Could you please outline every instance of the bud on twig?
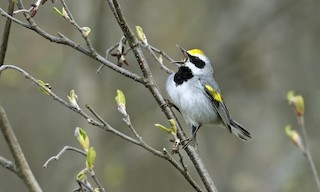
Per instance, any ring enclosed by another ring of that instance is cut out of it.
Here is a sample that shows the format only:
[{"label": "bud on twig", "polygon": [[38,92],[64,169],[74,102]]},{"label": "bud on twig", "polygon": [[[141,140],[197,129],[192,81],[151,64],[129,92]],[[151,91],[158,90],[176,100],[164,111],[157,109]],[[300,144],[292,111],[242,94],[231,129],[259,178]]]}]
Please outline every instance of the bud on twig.
[{"label": "bud on twig", "polygon": [[141,40],[143,44],[148,45],[147,39],[145,33],[144,35],[143,30],[140,26],[136,26],[136,31],[139,38]]},{"label": "bud on twig", "polygon": [[304,114],[304,100],[302,96],[300,95],[296,95],[295,96],[294,91],[290,91],[289,93],[288,91],[287,98],[288,100],[290,105],[292,105],[297,116],[303,116]]},{"label": "bud on twig", "polygon": [[292,129],[293,128],[289,125],[285,127],[285,132],[287,135],[291,140],[303,153],[305,152],[305,148],[301,138],[298,132]]},{"label": "bud on twig", "polygon": [[87,164],[87,167],[89,171],[92,171],[95,161],[96,157],[96,152],[94,148],[92,147],[90,147],[88,151],[86,160]]},{"label": "bud on twig", "polygon": [[78,97],[75,93],[76,92],[72,89],[70,92],[70,93],[67,97],[71,106],[77,109],[81,109],[80,108],[77,103]]},{"label": "bud on twig", "polygon": [[86,37],[90,34],[91,30],[89,27],[82,27],[81,30],[82,35],[85,37]]},{"label": "bud on twig", "polygon": [[86,152],[87,151],[89,150],[89,143],[90,145],[89,139],[86,133],[82,128],[78,127],[75,130],[75,138],[76,136],[80,144]]},{"label": "bud on twig", "polygon": [[[45,82],[39,79],[38,78],[37,82],[42,85],[49,89],[50,91],[52,88],[49,83],[45,83]],[[46,95],[49,95],[48,91],[41,87],[40,86],[39,90]]]},{"label": "bud on twig", "polygon": [[125,96],[121,90],[117,90],[117,97],[116,95],[115,100],[118,106],[118,111],[124,115],[125,116],[127,116],[128,115],[126,111],[126,100]]},{"label": "bud on twig", "polygon": [[171,124],[171,128],[168,128],[160,124],[154,124],[154,126],[158,128],[167,133],[172,135],[173,139],[170,139],[174,144],[172,151],[172,153],[177,153],[178,149],[179,151],[179,146],[181,142],[177,135],[177,129],[176,124],[174,119],[170,119],[169,122]]}]

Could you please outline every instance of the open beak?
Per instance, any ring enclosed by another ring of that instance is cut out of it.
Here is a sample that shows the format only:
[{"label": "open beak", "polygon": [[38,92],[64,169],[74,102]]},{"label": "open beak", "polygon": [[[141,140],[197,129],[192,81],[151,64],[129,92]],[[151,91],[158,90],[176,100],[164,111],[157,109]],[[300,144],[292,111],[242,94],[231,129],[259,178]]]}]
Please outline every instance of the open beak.
[{"label": "open beak", "polygon": [[178,45],[176,45],[179,49],[180,47],[180,49],[182,52],[184,56],[184,59],[181,61],[175,61],[172,63],[180,64],[180,65],[185,63],[189,57],[189,55],[186,49],[185,49]]},{"label": "open beak", "polygon": [[185,57],[188,57],[188,53],[187,50],[178,45],[176,45],[179,49],[180,47],[180,49]]}]

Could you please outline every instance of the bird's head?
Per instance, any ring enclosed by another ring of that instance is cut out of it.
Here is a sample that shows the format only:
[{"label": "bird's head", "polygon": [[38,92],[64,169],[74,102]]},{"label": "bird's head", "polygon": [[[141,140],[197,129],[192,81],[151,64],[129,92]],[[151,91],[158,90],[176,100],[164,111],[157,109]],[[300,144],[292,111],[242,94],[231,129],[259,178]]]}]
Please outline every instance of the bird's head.
[{"label": "bird's head", "polygon": [[195,49],[187,50],[179,46],[178,46],[181,50],[184,56],[185,56],[184,60],[175,62],[176,63],[182,65],[180,66],[185,66],[191,69],[192,73],[196,75],[212,75],[213,71],[210,60],[209,59],[204,53],[203,51],[199,49]]}]

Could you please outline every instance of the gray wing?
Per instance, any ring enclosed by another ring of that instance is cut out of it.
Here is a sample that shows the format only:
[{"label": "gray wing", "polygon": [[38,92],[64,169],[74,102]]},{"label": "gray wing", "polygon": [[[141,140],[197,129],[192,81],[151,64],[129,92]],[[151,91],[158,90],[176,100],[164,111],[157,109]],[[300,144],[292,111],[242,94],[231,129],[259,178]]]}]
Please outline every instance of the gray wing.
[{"label": "gray wing", "polygon": [[210,93],[205,86],[205,85],[209,85],[210,86],[214,89],[221,95],[219,87],[217,83],[213,78],[214,77],[203,77],[203,76],[200,78],[198,78],[203,88],[204,93],[206,94],[208,98],[212,101],[212,104],[216,110],[218,114],[222,120],[224,124],[229,130],[231,133],[231,120],[230,115],[226,106],[223,100],[219,101],[214,98]]}]

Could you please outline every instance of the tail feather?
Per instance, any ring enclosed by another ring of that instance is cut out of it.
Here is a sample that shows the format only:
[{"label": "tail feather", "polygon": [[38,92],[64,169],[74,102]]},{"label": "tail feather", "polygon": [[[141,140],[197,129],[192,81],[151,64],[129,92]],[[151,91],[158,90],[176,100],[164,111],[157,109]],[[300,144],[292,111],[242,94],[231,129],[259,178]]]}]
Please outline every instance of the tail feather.
[{"label": "tail feather", "polygon": [[231,127],[231,132],[237,136],[239,138],[244,141],[247,141],[250,137],[251,139],[251,134],[240,124],[234,120],[232,119],[230,119]]}]

